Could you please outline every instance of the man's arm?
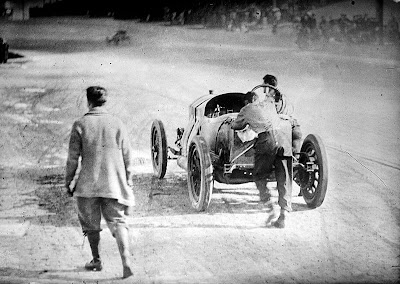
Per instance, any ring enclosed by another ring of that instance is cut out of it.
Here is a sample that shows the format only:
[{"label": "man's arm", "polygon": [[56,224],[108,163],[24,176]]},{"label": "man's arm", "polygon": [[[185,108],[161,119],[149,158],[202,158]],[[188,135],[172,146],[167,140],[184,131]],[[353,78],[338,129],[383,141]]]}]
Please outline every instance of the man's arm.
[{"label": "man's arm", "polygon": [[245,110],[243,107],[242,109],[237,116],[237,118],[232,122],[231,127],[232,129],[237,130],[241,130],[245,128],[248,123],[245,117]]},{"label": "man's arm", "polygon": [[81,132],[79,127],[78,126],[77,122],[75,122],[72,128],[71,133],[69,144],[68,159],[67,158],[66,170],[65,185],[68,190],[71,190],[70,185],[75,175],[77,168],[78,168],[79,158],[81,154],[82,146]]}]

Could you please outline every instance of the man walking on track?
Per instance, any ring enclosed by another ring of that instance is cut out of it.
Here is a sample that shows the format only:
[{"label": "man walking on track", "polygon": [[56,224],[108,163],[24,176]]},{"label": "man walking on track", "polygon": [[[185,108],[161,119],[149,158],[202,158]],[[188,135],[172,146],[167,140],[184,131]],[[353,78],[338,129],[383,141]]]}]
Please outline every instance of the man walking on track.
[{"label": "man walking on track", "polygon": [[[102,261],[99,253],[100,231],[102,230],[100,225],[101,215],[105,219],[110,230],[117,243],[123,266],[123,279],[132,276],[129,248],[129,233],[125,215],[128,210],[135,202],[132,187],[132,172],[133,159],[127,131],[121,120],[109,114],[104,107],[108,97],[107,91],[103,88],[98,86],[93,86],[86,90],[89,112],[73,123],[69,145],[69,150],[66,168],[66,178],[65,185],[69,194],[77,197],[78,216],[84,235],[88,237],[93,259],[84,266],[88,270],[98,271],[102,270]],[[77,180],[73,179],[77,173],[80,158],[80,169]]]}]

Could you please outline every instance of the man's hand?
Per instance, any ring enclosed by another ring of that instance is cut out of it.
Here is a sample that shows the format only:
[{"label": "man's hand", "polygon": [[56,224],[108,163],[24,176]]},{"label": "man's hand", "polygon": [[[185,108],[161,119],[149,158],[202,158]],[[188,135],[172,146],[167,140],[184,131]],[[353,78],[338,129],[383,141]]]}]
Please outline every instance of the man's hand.
[{"label": "man's hand", "polygon": [[71,189],[69,185],[67,185],[65,186],[67,190],[67,194],[71,197],[73,197],[73,194],[75,190],[74,189],[74,188]]},{"label": "man's hand", "polygon": [[279,102],[281,100],[282,96],[279,90],[277,89],[276,88],[274,96],[275,102]]},{"label": "man's hand", "polygon": [[133,216],[134,212],[135,212],[134,207],[135,206],[127,206],[124,211],[124,214],[127,216]]},{"label": "man's hand", "polygon": [[235,120],[233,117],[228,117],[225,121],[225,123],[230,124]]},{"label": "man's hand", "polygon": [[279,117],[282,119],[286,120],[290,120],[290,116],[289,116],[285,114],[279,114]]}]

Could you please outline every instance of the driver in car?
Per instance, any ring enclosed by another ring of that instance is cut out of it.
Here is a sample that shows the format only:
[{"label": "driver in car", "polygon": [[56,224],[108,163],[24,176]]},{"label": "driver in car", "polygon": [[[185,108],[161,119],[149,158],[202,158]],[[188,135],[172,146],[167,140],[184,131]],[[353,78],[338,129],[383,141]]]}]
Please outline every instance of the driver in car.
[{"label": "driver in car", "polygon": [[291,210],[291,184],[287,160],[283,157],[284,148],[278,145],[277,134],[277,130],[280,119],[275,109],[273,98],[269,97],[263,98],[252,92],[246,94],[245,100],[247,103],[240,111],[236,119],[232,122],[231,127],[235,130],[241,130],[248,126],[252,130],[257,134],[254,146],[254,178],[257,189],[259,190],[260,200],[266,203],[270,201],[271,195],[267,186],[267,176],[275,165],[275,173],[279,197],[278,198],[278,203],[281,208],[280,215],[277,221],[272,224],[276,227],[281,228],[285,228],[285,220],[288,214]]},{"label": "driver in car", "polygon": [[[297,159],[296,154],[300,152],[302,133],[300,127],[300,125],[297,120],[293,117],[294,109],[293,105],[289,103],[286,96],[273,88],[269,88],[268,95],[274,97],[276,110],[279,115],[282,119],[286,119],[290,121],[292,128],[292,142],[293,154]],[[264,84],[268,84],[272,86],[277,87],[277,78],[273,75],[268,74],[263,77]]]}]

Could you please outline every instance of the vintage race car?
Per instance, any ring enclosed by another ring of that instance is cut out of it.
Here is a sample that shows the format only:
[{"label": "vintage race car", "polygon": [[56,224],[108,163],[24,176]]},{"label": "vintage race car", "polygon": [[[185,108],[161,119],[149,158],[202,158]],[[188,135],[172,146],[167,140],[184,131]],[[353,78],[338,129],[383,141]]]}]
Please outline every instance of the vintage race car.
[{"label": "vintage race car", "polygon": [[[177,128],[177,137],[174,147],[168,147],[164,124],[159,120],[154,120],[151,127],[151,157],[155,176],[161,179],[165,176],[168,159],[175,158],[179,166],[187,171],[187,178],[189,197],[193,208],[198,211],[203,211],[207,209],[210,203],[214,184],[214,180],[225,184],[239,184],[253,181],[253,170],[254,166],[253,155],[254,140],[247,141],[243,137],[246,133],[235,131],[231,128],[231,123],[245,104],[245,93],[231,93],[215,94],[211,93],[195,100],[189,107],[189,121],[186,128]],[[318,135],[310,134],[303,140],[300,153],[292,153],[291,146],[291,125],[289,121],[282,119],[278,137],[279,143],[284,146],[288,161],[291,178],[300,186],[300,193],[309,207],[314,208],[319,207],[323,202],[327,189],[328,175],[327,156],[322,140]],[[262,89],[275,87],[263,84],[255,87],[252,91],[256,92]],[[274,169],[269,175],[269,181],[275,181]]]}]

